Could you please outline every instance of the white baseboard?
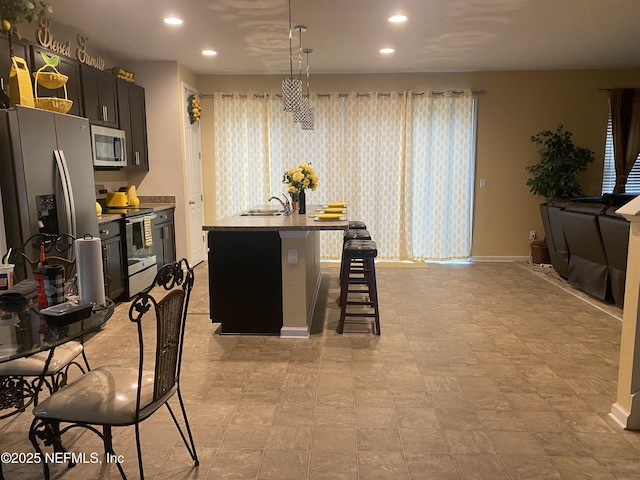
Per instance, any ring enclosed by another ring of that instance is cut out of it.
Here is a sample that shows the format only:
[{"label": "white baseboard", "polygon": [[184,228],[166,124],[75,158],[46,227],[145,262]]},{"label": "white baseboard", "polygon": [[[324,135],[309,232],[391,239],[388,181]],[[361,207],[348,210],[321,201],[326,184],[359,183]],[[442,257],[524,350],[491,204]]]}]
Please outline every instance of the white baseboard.
[{"label": "white baseboard", "polygon": [[309,338],[309,329],[306,327],[282,327],[281,329],[280,338]]},{"label": "white baseboard", "polygon": [[627,425],[629,416],[629,412],[617,403],[614,403],[611,408],[611,412],[609,414],[610,417],[623,428],[627,428]]},{"label": "white baseboard", "polygon": [[528,256],[473,256],[469,258],[471,262],[483,263],[484,262],[488,263],[493,262],[528,262],[529,258]]}]

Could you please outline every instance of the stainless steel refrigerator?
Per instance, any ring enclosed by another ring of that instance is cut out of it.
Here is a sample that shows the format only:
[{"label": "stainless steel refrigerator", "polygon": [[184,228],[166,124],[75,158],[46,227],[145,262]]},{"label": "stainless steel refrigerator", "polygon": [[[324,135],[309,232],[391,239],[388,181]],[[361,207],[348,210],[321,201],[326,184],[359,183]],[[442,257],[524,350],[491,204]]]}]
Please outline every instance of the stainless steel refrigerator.
[{"label": "stainless steel refrigerator", "polygon": [[[69,233],[78,238],[88,233],[97,238],[99,234],[95,205],[95,192],[89,122],[84,118],[25,107],[17,107],[0,111],[0,187],[2,195],[7,246],[17,249],[32,235],[38,233]],[[16,276],[24,278],[25,271],[16,270]]]}]

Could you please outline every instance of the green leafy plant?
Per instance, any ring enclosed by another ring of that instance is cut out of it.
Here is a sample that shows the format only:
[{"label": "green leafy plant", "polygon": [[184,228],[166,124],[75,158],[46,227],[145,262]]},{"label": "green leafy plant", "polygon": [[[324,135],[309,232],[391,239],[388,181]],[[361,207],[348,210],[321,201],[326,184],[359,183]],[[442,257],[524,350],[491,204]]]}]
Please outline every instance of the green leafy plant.
[{"label": "green leafy plant", "polygon": [[13,52],[12,35],[14,34],[20,38],[16,25],[23,23],[30,23],[43,17],[48,13],[53,13],[52,7],[49,3],[42,1],[34,2],[27,0],[0,0],[0,20],[2,25],[2,29],[7,32],[10,49],[10,55],[13,56]]},{"label": "green leafy plant", "polygon": [[200,121],[201,111],[201,105],[199,99],[192,93],[187,99],[187,109],[191,125]]},{"label": "green leafy plant", "polygon": [[574,145],[571,139],[573,134],[569,131],[564,131],[561,123],[554,132],[548,130],[540,132],[530,138],[531,143],[543,146],[539,151],[539,160],[537,164],[526,167],[527,171],[533,175],[526,183],[533,194],[549,199],[556,197],[563,198],[582,196],[582,190],[576,179],[578,173],[584,172],[594,160],[593,151]]},{"label": "green leafy plant", "polygon": [[41,56],[42,57],[45,64],[46,65],[50,67],[57,67],[59,64],[59,56],[57,55],[53,55],[50,57],[45,53],[44,52],[40,52]]}]

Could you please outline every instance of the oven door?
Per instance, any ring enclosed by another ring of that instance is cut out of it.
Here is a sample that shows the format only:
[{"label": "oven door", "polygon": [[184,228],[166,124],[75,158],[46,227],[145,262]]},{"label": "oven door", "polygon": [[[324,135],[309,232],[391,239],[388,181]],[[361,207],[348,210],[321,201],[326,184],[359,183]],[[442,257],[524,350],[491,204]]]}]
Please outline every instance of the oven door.
[{"label": "oven door", "polygon": [[131,297],[152,283],[157,272],[156,255],[154,254],[152,236],[152,219],[155,218],[155,213],[151,215],[143,215],[126,218],[126,237],[128,274],[129,284],[129,297]]}]

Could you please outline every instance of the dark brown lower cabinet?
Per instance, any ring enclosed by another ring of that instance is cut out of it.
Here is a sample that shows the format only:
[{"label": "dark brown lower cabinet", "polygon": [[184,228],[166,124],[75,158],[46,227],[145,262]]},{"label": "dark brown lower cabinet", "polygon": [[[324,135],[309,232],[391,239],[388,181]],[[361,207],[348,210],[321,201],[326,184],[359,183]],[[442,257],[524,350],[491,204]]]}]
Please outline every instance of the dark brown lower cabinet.
[{"label": "dark brown lower cabinet", "polygon": [[167,263],[174,262],[176,259],[175,236],[174,213],[173,209],[167,209],[156,212],[156,217],[152,221],[152,240],[154,251],[156,255],[156,262],[159,269]]},{"label": "dark brown lower cabinet", "polygon": [[103,265],[105,280],[106,295],[113,300],[119,297],[125,290],[125,272],[123,246],[123,238],[121,234],[121,222],[117,221],[113,221],[99,225],[100,237],[102,242],[103,260]]}]

